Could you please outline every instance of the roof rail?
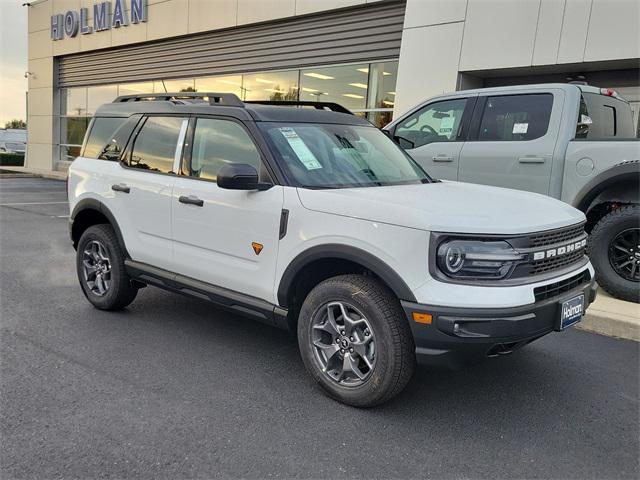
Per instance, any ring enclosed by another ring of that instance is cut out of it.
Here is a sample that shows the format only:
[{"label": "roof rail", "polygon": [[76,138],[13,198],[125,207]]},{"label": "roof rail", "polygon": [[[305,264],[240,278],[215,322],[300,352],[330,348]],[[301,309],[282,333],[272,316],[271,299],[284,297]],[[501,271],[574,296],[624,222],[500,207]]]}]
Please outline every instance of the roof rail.
[{"label": "roof rail", "polygon": [[119,96],[112,103],[120,103],[153,100],[154,101],[165,101],[189,99],[197,99],[208,100],[210,105],[218,105],[244,107],[244,103],[234,94],[230,93],[204,92],[170,92],[162,93],[138,94]]},{"label": "roof rail", "polygon": [[353,112],[352,112],[340,104],[333,102],[298,101],[280,101],[258,100],[254,100],[250,101],[245,101],[244,104],[259,104],[281,106],[310,106],[320,110],[326,110],[353,115]]}]

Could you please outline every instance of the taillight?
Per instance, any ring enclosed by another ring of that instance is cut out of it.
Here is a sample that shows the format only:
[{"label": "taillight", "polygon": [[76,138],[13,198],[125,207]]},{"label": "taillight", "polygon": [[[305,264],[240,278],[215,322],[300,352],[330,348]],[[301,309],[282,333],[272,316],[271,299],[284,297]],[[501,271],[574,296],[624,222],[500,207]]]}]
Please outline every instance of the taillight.
[{"label": "taillight", "polygon": [[600,94],[608,96],[615,97],[618,95],[616,91],[610,88],[601,88],[600,90]]}]

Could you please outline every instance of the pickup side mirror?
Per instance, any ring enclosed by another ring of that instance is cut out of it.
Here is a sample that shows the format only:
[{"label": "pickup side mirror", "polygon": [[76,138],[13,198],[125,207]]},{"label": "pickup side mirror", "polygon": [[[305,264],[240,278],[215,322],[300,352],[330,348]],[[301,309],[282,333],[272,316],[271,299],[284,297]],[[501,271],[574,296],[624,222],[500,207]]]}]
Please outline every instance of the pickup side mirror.
[{"label": "pickup side mirror", "polygon": [[271,188],[272,184],[268,183],[259,182],[258,173],[254,167],[248,164],[228,164],[221,168],[217,176],[217,183],[220,188],[235,190],[266,190]]}]

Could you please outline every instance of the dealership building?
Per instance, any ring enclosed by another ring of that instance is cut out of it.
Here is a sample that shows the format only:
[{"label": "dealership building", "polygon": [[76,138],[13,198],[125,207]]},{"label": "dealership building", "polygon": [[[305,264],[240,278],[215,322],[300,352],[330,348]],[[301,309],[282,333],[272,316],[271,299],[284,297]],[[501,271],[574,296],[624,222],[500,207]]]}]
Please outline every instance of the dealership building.
[{"label": "dealership building", "polygon": [[65,170],[79,151],[85,130],[97,107],[122,95],[184,91],[233,92],[244,100],[304,100],[337,102],[380,126],[428,97],[450,91],[492,86],[565,81],[584,78],[591,85],[614,88],[633,105],[636,123],[640,106],[640,2],[636,0],[109,0],[39,0],[28,2],[28,145],[26,167],[38,171]]}]

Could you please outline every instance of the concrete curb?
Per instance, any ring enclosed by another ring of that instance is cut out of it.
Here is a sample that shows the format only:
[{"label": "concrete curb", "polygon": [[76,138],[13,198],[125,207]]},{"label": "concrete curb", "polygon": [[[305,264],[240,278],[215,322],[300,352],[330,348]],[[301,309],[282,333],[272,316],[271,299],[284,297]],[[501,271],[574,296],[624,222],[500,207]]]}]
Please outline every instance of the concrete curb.
[{"label": "concrete curb", "polygon": [[640,342],[640,305],[635,303],[619,300],[610,296],[605,292],[599,289],[597,299],[588,309],[582,321],[577,324],[575,328],[608,336],[632,340]]},{"label": "concrete curb", "polygon": [[30,168],[26,167],[4,166],[0,166],[0,170],[8,170],[15,173],[9,174],[1,174],[0,178],[12,178],[8,175],[26,175],[35,176],[58,180],[66,180],[67,176],[67,172],[55,171],[50,171]]}]

